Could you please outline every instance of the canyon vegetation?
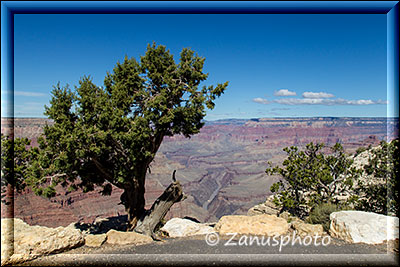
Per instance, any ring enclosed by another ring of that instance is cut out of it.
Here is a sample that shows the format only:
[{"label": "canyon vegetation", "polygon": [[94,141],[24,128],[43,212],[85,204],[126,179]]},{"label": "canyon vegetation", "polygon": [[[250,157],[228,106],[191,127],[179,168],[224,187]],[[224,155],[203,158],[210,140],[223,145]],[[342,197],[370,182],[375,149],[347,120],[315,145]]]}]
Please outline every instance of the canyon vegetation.
[{"label": "canyon vegetation", "polygon": [[[279,174],[282,179],[272,185],[270,189],[275,193],[274,202],[283,211],[287,211],[291,214],[315,223],[324,223],[329,222],[329,214],[336,210],[354,209],[399,217],[398,204],[399,156],[399,138],[389,142],[381,141],[379,146],[372,148],[359,148],[354,156],[346,155],[341,144],[337,143],[324,151],[324,143],[308,143],[302,151],[297,146],[284,147],[287,157],[280,166],[273,166],[271,162],[266,170],[266,174]],[[355,158],[362,153],[366,155],[367,161],[363,164],[354,164]]]}]

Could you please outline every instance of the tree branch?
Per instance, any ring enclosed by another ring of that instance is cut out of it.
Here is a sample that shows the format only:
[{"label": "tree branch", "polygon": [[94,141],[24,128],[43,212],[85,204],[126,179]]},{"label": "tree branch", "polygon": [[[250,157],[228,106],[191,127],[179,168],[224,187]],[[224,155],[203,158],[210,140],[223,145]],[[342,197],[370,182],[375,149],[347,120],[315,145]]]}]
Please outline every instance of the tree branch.
[{"label": "tree branch", "polygon": [[345,176],[340,177],[342,178],[337,178],[332,181],[329,185],[330,186],[338,182],[344,181],[343,180],[347,177]]},{"label": "tree branch", "polygon": [[95,164],[98,169],[106,178],[109,182],[115,185],[120,188],[123,188],[123,184],[119,183],[115,181],[114,180],[113,176],[108,172],[98,160],[96,157],[91,157],[92,160]]},{"label": "tree branch", "polygon": [[[120,153],[121,151],[121,154],[125,157],[127,161],[131,164],[131,162],[130,158],[126,153],[126,152],[121,143],[117,141],[113,138],[111,138],[112,142],[116,145],[116,150],[117,148]],[[130,170],[126,168],[128,171]]]},{"label": "tree branch", "polygon": [[318,179],[318,183],[325,189],[327,193],[330,191],[329,187],[324,184]]},{"label": "tree branch", "polygon": [[50,183],[52,183],[54,178],[65,176],[67,176],[67,174],[65,173],[60,173],[58,174],[50,175],[43,177],[43,178],[47,180],[48,179],[50,179]]},{"label": "tree branch", "polygon": [[178,86],[180,85],[183,85],[187,87],[187,88],[191,88],[190,87],[187,83],[184,83],[180,78],[178,79],[172,79],[172,81],[177,82],[178,80],[178,83],[179,81]]}]

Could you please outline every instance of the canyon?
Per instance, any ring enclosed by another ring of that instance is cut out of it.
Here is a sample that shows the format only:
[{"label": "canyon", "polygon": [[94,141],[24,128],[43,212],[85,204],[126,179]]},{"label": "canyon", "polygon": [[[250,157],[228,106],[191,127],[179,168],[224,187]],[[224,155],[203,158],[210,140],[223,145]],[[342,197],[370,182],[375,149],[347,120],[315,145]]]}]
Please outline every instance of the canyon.
[{"label": "canyon", "polygon": [[[284,147],[295,146],[304,147],[308,142],[323,143],[328,147],[340,142],[348,153],[354,153],[358,147],[377,146],[381,140],[390,140],[398,135],[398,120],[389,118],[311,117],[313,118],[270,118],[244,119],[231,119],[207,122],[200,132],[189,139],[179,135],[165,138],[150,168],[146,181],[146,207],[149,208],[153,202],[171,182],[171,173],[176,170],[176,177],[181,183],[188,198],[182,202],[175,204],[167,214],[167,218],[188,216],[203,222],[214,222],[225,215],[235,214],[239,215],[246,214],[249,208],[264,201],[271,194],[269,189],[272,184],[279,180],[279,176],[266,176],[265,171],[268,161],[278,165],[285,157]],[[68,193],[64,188],[58,187],[56,197],[49,199],[37,196],[29,189],[15,195],[15,203],[14,210],[15,216],[32,225],[42,225],[51,227],[66,226],[73,222],[93,223],[97,218],[125,215],[123,205],[118,205],[122,191],[114,186],[111,196],[100,196],[101,187],[85,194],[80,190]],[[42,132],[44,126],[52,122],[42,118],[15,118],[14,120],[2,118],[1,132],[5,133],[14,127],[14,137],[26,137],[32,140],[32,145],[37,145],[37,139]]]}]

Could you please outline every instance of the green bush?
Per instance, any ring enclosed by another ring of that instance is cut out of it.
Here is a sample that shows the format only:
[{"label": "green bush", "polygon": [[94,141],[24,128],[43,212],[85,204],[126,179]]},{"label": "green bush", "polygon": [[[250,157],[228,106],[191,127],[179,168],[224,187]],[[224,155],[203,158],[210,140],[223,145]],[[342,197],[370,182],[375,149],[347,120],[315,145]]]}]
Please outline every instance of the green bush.
[{"label": "green bush", "polygon": [[265,169],[268,175],[278,175],[283,178],[270,187],[270,191],[275,193],[274,203],[279,207],[302,219],[309,215],[309,210],[323,203],[332,203],[339,204],[340,200],[337,198],[344,194],[350,194],[353,189],[353,184],[358,178],[362,171],[353,166],[353,161],[345,152],[341,144],[337,143],[327,151],[323,151],[324,144],[320,144],[308,143],[304,149],[300,149],[294,146],[282,149],[287,153],[287,158],[283,161],[281,166],[274,166],[269,162],[269,168]]},{"label": "green bush", "polygon": [[371,156],[369,157],[368,164],[364,165],[365,174],[373,176],[369,180],[360,181],[356,193],[359,198],[356,208],[363,211],[372,212],[399,217],[399,191],[398,191],[400,176],[399,178],[400,160],[400,139],[396,138],[389,143],[381,140],[380,147],[371,151]]},{"label": "green bush", "polygon": [[311,211],[309,215],[306,220],[308,223],[315,224],[322,224],[324,231],[328,232],[328,231],[330,227],[330,214],[337,211],[349,209],[346,207],[331,203],[323,203],[319,205],[314,207]]}]

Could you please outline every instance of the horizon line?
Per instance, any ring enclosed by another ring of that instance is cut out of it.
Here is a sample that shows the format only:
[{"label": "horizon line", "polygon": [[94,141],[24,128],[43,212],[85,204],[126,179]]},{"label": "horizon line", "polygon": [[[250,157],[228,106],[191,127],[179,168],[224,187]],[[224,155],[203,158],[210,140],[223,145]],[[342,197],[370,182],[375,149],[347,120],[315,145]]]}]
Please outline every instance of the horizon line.
[{"label": "horizon line", "polygon": [[[232,120],[252,120],[257,119],[272,118],[277,119],[282,118],[280,119],[291,118],[382,118],[393,119],[400,118],[397,116],[277,116],[279,117],[274,116],[268,117],[269,116],[265,117],[259,117],[241,118],[237,118],[233,117],[229,118],[225,118],[210,120],[203,120],[206,121],[211,121]],[[34,116],[30,117],[15,117],[1,116],[1,119],[13,119],[11,118],[18,119],[45,119],[52,120],[46,117],[38,117]]]}]

